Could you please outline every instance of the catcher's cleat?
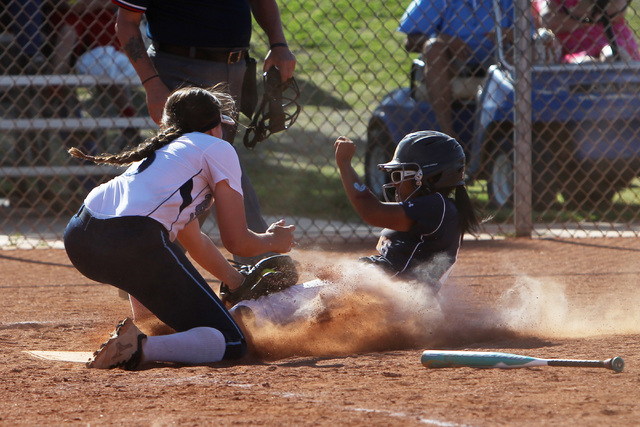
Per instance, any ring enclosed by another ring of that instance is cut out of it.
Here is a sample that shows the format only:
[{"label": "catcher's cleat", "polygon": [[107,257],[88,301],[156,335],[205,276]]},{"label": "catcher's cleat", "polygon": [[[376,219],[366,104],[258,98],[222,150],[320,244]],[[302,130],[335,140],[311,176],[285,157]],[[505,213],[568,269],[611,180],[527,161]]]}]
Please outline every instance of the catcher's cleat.
[{"label": "catcher's cleat", "polygon": [[240,301],[254,299],[280,291],[296,284],[298,279],[298,275],[295,263],[292,258],[287,255],[277,255],[260,260],[255,266],[240,265],[236,267],[240,273],[246,276],[240,287],[232,291],[226,284],[222,283],[220,287],[220,298],[222,302],[230,308]]},{"label": "catcher's cleat", "polygon": [[141,349],[141,343],[147,336],[138,329],[130,318],[126,318],[118,324],[115,330],[111,335],[108,341],[101,345],[100,349],[96,351],[87,363],[87,368],[108,369],[122,367],[127,370],[134,370],[140,362],[142,354]]}]

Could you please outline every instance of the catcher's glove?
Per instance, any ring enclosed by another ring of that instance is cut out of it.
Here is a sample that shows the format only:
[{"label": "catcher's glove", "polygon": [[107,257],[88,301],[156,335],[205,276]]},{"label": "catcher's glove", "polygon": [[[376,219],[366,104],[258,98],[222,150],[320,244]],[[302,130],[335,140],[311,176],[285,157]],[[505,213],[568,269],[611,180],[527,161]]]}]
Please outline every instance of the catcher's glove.
[{"label": "catcher's glove", "polygon": [[255,266],[243,265],[235,265],[239,272],[245,276],[244,280],[240,287],[232,292],[226,284],[221,283],[220,290],[220,298],[222,302],[230,308],[240,301],[254,299],[284,290],[296,284],[298,279],[298,275],[295,263],[292,258],[286,255],[277,255],[260,260]]},{"label": "catcher's glove", "polygon": [[250,149],[254,148],[257,143],[263,141],[272,134],[285,130],[295,123],[301,109],[300,105],[296,102],[300,95],[300,91],[294,78],[292,77],[282,83],[280,71],[277,67],[272,67],[263,75],[264,85],[264,94],[261,102],[250,124],[247,128],[243,141],[245,146]]}]

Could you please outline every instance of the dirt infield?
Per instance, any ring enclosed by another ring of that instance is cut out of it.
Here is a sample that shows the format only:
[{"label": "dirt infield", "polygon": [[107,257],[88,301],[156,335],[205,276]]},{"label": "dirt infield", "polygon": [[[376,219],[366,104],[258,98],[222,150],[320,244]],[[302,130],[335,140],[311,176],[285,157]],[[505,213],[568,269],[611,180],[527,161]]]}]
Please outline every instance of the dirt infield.
[{"label": "dirt infield", "polygon": [[[329,304],[324,316],[282,330],[256,330],[252,335],[256,349],[241,365],[219,364],[191,367],[158,364],[138,372],[89,370],[81,363],[42,360],[24,353],[28,350],[94,351],[131,309],[114,288],[88,281],[72,268],[63,250],[1,251],[0,370],[0,425],[8,425],[350,425],[434,425],[438,426],[551,425],[638,425],[640,414],[640,239],[516,240],[464,243],[457,266],[437,301],[408,293],[406,289],[351,271],[358,256],[370,254],[372,244],[344,246],[336,250],[297,249],[292,255],[301,262],[304,279],[321,277],[344,283],[344,297]],[[627,365],[621,374],[602,368],[541,367],[509,370],[468,368],[429,370],[420,365],[421,350],[429,348],[507,352],[545,358],[604,359],[620,355]],[[147,333],[163,333],[162,326],[150,321],[140,325]],[[367,288],[349,288],[352,281],[370,282]]]}]

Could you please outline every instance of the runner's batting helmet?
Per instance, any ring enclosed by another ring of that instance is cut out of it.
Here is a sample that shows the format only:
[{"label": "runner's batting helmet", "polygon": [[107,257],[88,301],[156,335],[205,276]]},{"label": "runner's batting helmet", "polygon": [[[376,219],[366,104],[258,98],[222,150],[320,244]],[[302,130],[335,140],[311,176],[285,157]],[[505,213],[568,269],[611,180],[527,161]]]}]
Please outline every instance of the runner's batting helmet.
[{"label": "runner's batting helmet", "polygon": [[464,177],[465,155],[463,149],[455,139],[443,133],[434,131],[418,131],[407,135],[400,141],[396,149],[392,160],[377,167],[391,174],[391,183],[382,186],[386,196],[386,190],[393,187],[406,179],[414,179],[417,189],[431,193],[443,189],[464,185]]}]

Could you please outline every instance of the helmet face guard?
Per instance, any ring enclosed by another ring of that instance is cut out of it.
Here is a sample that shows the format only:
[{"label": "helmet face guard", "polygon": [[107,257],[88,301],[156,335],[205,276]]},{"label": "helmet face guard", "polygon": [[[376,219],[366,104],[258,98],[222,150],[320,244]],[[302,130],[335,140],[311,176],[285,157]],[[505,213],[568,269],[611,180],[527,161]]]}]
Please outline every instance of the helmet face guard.
[{"label": "helmet face guard", "polygon": [[254,114],[251,123],[247,128],[243,141],[244,145],[251,150],[260,142],[268,138],[272,134],[286,130],[295,123],[300,112],[301,108],[297,101],[300,95],[300,93],[297,83],[293,77],[284,82],[281,81],[281,74],[277,67],[272,67],[263,75],[264,87],[264,96],[257,110]]},{"label": "helmet face guard", "polygon": [[[382,185],[385,201],[390,202],[394,201],[399,203],[411,197],[422,188],[422,172],[419,165],[416,163],[406,163],[396,167],[386,167],[383,165],[377,165],[380,169],[388,173],[390,177],[390,182]],[[416,188],[409,196],[404,199],[403,200],[398,190],[399,186],[404,182],[414,181]],[[394,200],[391,200],[390,195],[393,195]]]},{"label": "helmet face guard", "polygon": [[459,143],[453,138],[445,134],[434,131],[418,131],[407,135],[398,143],[392,160],[386,163],[378,165],[378,168],[391,174],[391,183],[382,185],[385,200],[389,201],[388,190],[394,188],[396,201],[401,201],[397,191],[398,185],[407,180],[414,180],[416,188],[405,200],[413,196],[419,191],[429,194],[443,189],[455,187],[464,184],[465,153]]}]

